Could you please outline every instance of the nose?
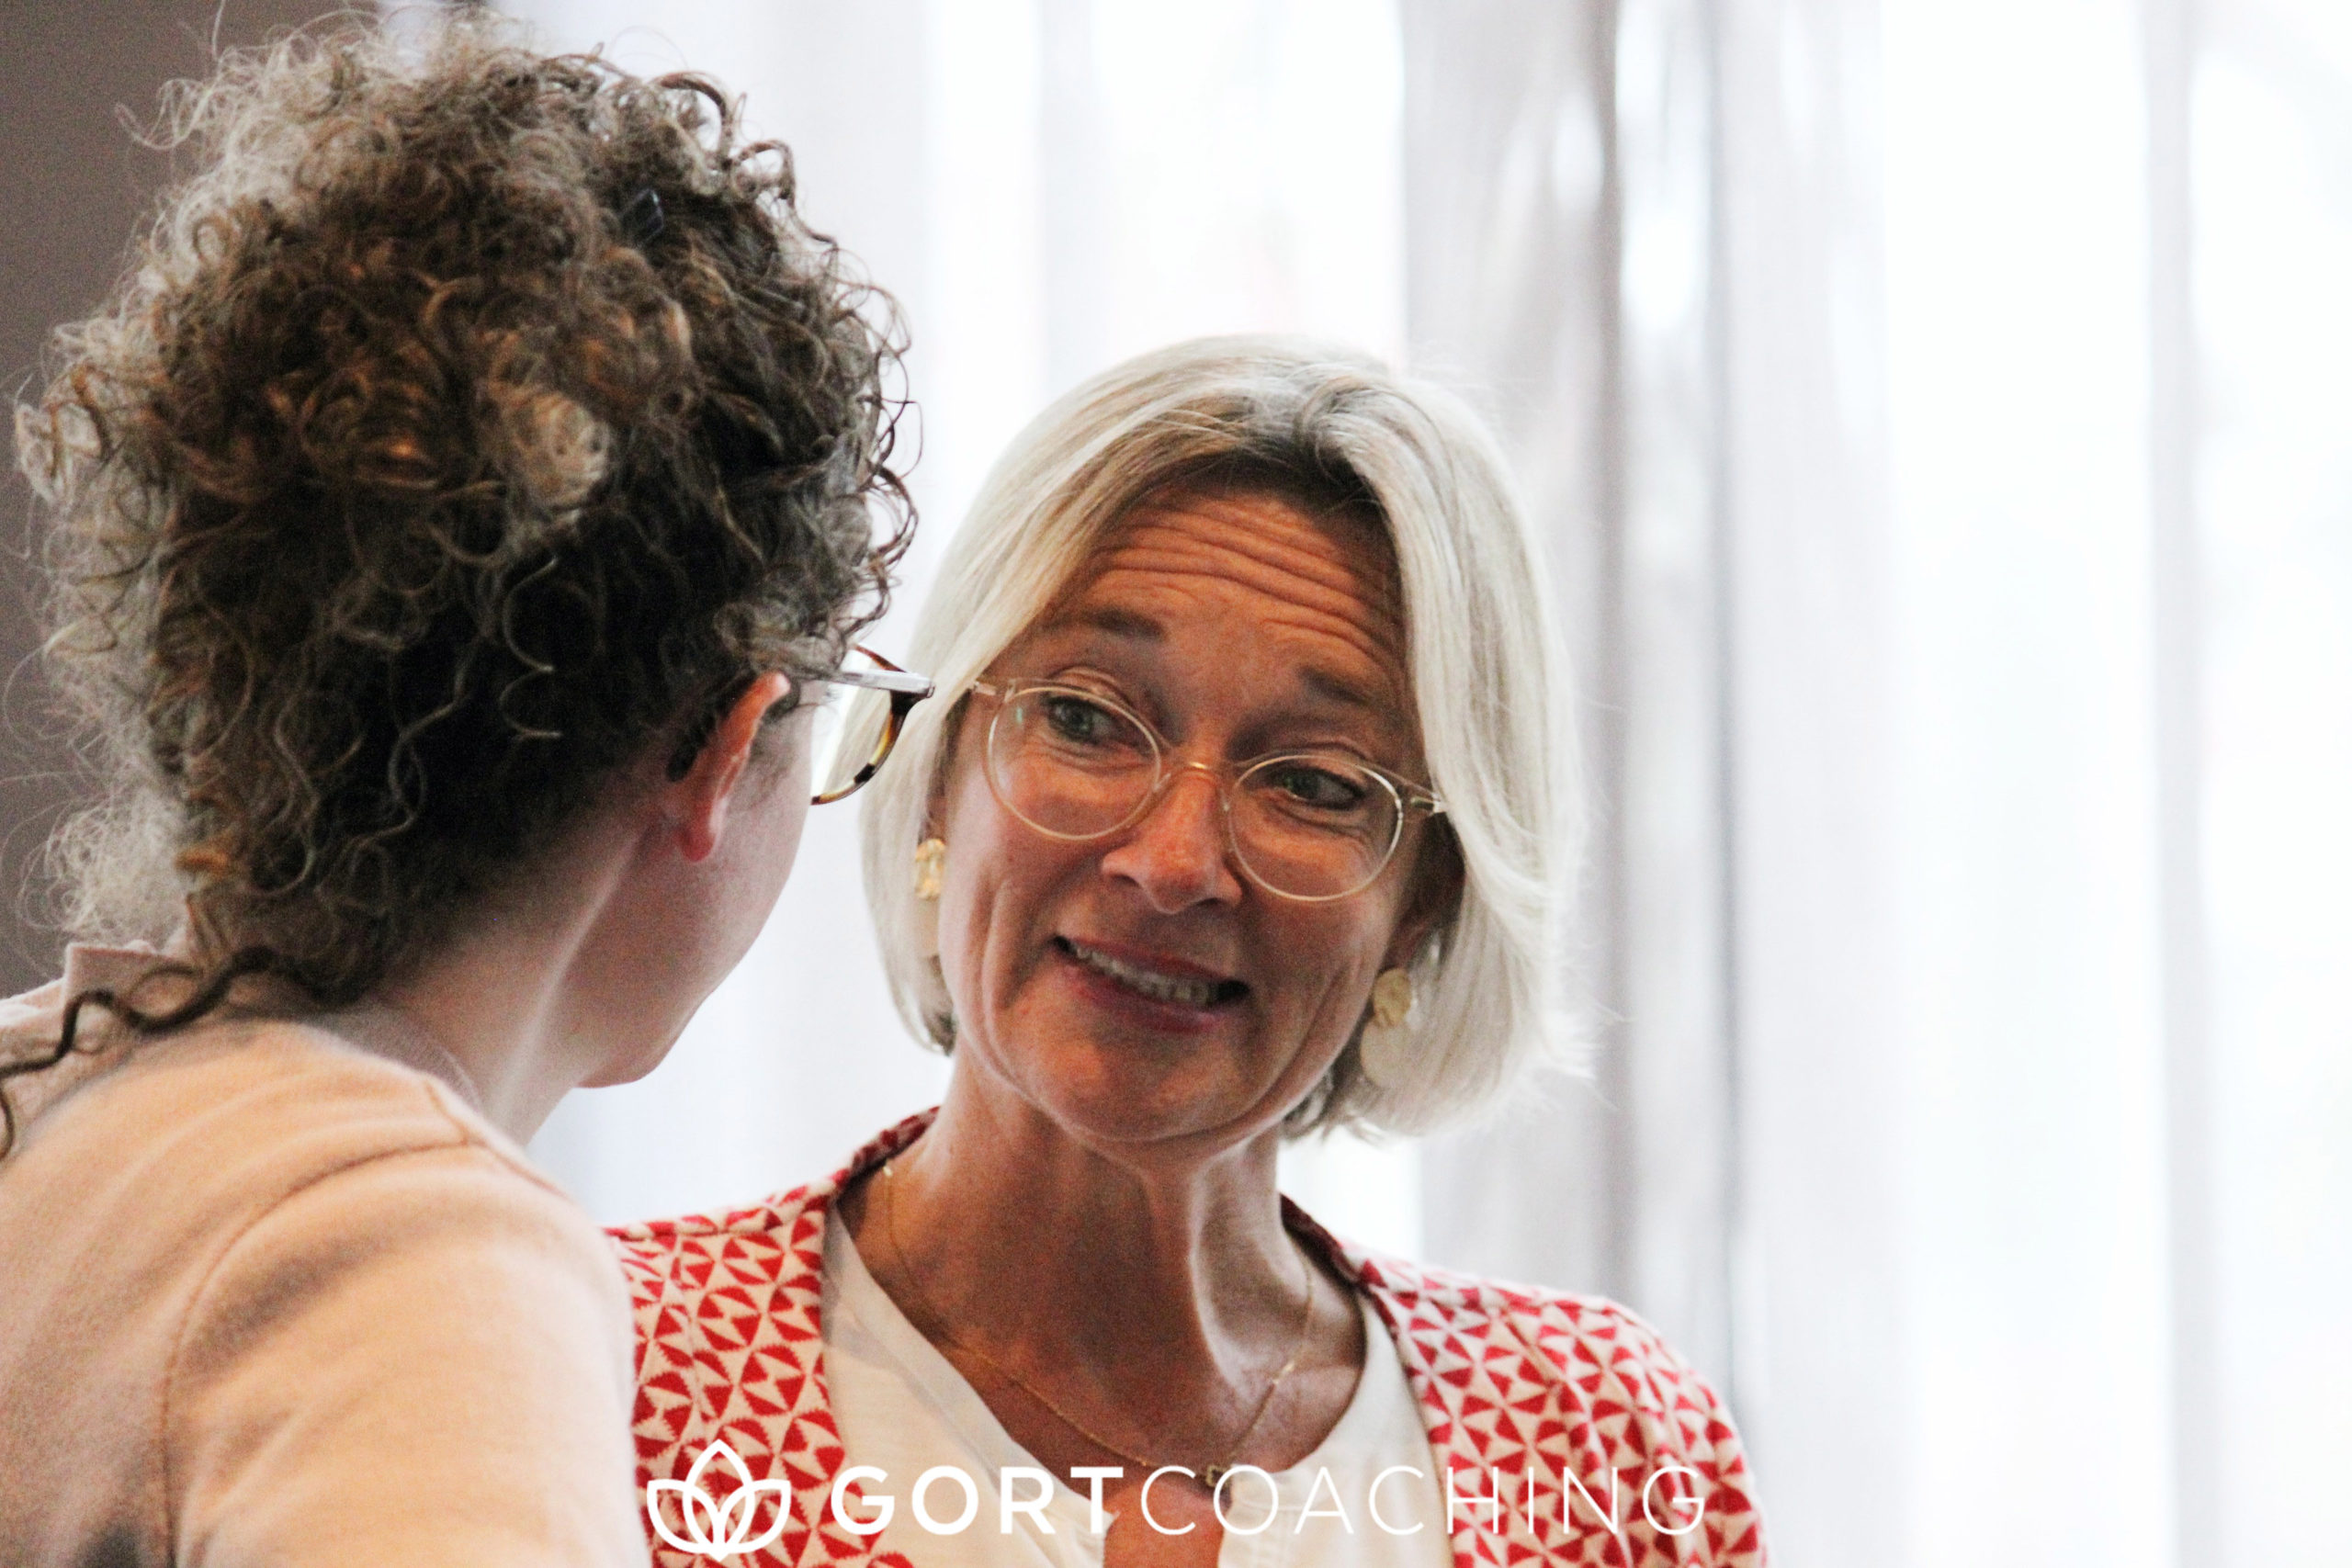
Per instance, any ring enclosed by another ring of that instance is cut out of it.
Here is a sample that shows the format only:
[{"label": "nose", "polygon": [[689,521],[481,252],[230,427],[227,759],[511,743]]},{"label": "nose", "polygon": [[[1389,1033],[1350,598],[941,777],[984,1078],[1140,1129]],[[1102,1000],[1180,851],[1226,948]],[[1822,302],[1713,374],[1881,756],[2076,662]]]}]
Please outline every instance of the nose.
[{"label": "nose", "polygon": [[1104,874],[1134,883],[1159,913],[1173,914],[1203,903],[1234,903],[1243,891],[1228,859],[1221,779],[1213,770],[1198,762],[1179,765],[1159,795],[1102,861]]}]

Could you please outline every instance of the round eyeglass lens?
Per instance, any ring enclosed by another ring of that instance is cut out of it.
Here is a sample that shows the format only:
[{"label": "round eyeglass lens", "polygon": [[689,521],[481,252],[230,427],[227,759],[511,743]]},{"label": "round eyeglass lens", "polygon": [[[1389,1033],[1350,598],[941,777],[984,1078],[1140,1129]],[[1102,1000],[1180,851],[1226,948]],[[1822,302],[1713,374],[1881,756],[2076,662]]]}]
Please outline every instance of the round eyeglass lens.
[{"label": "round eyeglass lens", "polygon": [[1229,818],[1235,851],[1250,874],[1271,890],[1296,898],[1317,899],[1342,897],[1369,885],[1383,869],[1400,838],[1404,806],[1390,781],[1339,754],[1312,753],[1274,756],[1260,760],[1237,780],[1229,796]]},{"label": "round eyeglass lens", "polygon": [[988,759],[990,782],[1002,804],[1030,826],[1051,836],[1080,840],[1108,833],[1124,825],[1143,806],[1158,778],[1158,746],[1149,733],[1119,709],[1074,688],[1039,687],[1023,690],[1001,705],[989,729]]}]

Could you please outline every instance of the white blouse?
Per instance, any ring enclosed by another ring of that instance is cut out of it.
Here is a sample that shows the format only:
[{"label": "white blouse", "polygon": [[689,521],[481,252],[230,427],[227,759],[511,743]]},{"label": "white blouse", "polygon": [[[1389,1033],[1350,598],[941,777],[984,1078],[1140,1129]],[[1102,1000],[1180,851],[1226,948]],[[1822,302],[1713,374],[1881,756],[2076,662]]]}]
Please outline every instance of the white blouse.
[{"label": "white blouse", "polygon": [[[873,1467],[857,1480],[865,1503],[844,1499],[848,1517],[872,1519],[885,1496],[893,1500],[876,1545],[930,1568],[1102,1568],[1103,1542],[1090,1499],[1062,1477],[1046,1478],[1038,1461],[1015,1442],[960,1373],[909,1321],[869,1273],[836,1213],[827,1215],[821,1322],[827,1391],[850,1467]],[[1336,1427],[1300,1464],[1273,1475],[1273,1497],[1260,1476],[1244,1470],[1227,1482],[1220,1568],[1447,1568],[1453,1562],[1433,1460],[1419,1410],[1383,1324],[1364,1303],[1366,1360],[1351,1400]],[[953,1467],[972,1484],[944,1475],[922,1488],[923,1518],[915,1506],[919,1479],[936,1467]],[[964,1528],[948,1534],[969,1500],[973,1506]]]}]

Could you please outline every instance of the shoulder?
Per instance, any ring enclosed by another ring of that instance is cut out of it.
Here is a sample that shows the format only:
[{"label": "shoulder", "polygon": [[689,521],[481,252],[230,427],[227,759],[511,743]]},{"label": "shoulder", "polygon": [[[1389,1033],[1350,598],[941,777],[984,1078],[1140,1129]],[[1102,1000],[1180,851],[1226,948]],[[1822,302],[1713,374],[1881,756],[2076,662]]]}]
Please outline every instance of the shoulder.
[{"label": "shoulder", "polygon": [[926,1110],[887,1129],[860,1148],[842,1168],[823,1178],[745,1206],[611,1226],[608,1233],[636,1296],[641,1334],[646,1331],[645,1310],[657,1300],[676,1301],[716,1294],[734,1301],[766,1295],[781,1286],[815,1292],[821,1284],[824,1227],[833,1200],[858,1178],[916,1139],[935,1114]]},{"label": "shoulder", "polygon": [[783,1192],[751,1205],[636,1222],[606,1228],[606,1235],[640,1302],[648,1291],[696,1293],[771,1286],[799,1268],[821,1268],[822,1235],[831,1183],[816,1182]]},{"label": "shoulder", "polygon": [[616,1348],[625,1321],[621,1280],[594,1222],[448,1086],[418,1070],[370,1055],[313,1026],[277,1021],[224,1021],[141,1043],[43,1111],[0,1168],[0,1241],[26,1265],[28,1289],[58,1306],[107,1280],[140,1300],[175,1302],[197,1322],[250,1324],[294,1308],[301,1293],[396,1280],[557,1309],[566,1303],[608,1325]]},{"label": "shoulder", "polygon": [[[1645,1495],[1654,1510],[1670,1510],[1677,1496],[1697,1495],[1704,1506],[1687,1546],[1702,1548],[1696,1558],[1673,1553],[1669,1560],[1746,1565],[1762,1562],[1761,1529],[1741,1440],[1717,1392],[1649,1324],[1619,1303],[1599,1297],[1483,1279],[1399,1259],[1355,1255],[1346,1259],[1386,1321],[1424,1415],[1440,1463],[1452,1469],[1568,1473],[1597,1488],[1624,1480],[1630,1514]],[[1675,1529],[1658,1529],[1660,1540],[1680,1540]]]},{"label": "shoulder", "polygon": [[1720,1402],[1704,1380],[1671,1348],[1657,1329],[1626,1307],[1607,1298],[1491,1280],[1392,1258],[1366,1258],[1361,1270],[1366,1288],[1393,1306],[1393,1326],[1439,1356],[1474,1351],[1523,1358],[1534,1368],[1590,1397],[1607,1387],[1611,1394],[1656,1414],[1720,1410]]},{"label": "shoulder", "polygon": [[130,1045],[111,1042],[91,1058],[96,1070],[51,1098],[23,1127],[18,1145],[0,1167],[0,1191],[21,1195],[56,1179],[92,1190],[90,1179],[104,1171],[103,1190],[136,1199],[148,1213],[191,1215],[225,1205],[274,1202],[319,1182],[361,1174],[376,1160],[435,1150],[461,1152],[485,1173],[504,1177],[514,1190],[570,1203],[515,1145],[447,1085],[420,1070],[365,1051],[322,1029],[292,1021],[227,1020]]},{"label": "shoulder", "polygon": [[[829,1475],[839,1451],[821,1374],[822,1237],[833,1184],[829,1179],[748,1207],[643,1222],[608,1232],[628,1286],[634,1334],[635,1397],[629,1425],[640,1484],[686,1476],[722,1432],[730,1450],[765,1474],[791,1455],[797,1465],[831,1452],[818,1469]],[[797,1561],[797,1546],[787,1544],[786,1557]]]},{"label": "shoulder", "polygon": [[367,1052],[314,1025],[276,1021],[225,1021],[139,1044],[47,1109],[0,1171],[0,1229],[48,1217],[96,1247],[101,1235],[118,1255],[167,1251],[185,1267],[202,1261],[214,1284],[253,1266],[381,1267],[401,1254],[492,1261],[509,1252],[587,1284],[616,1309],[619,1281],[595,1224],[505,1136],[449,1087],[426,1073]]},{"label": "shoulder", "polygon": [[628,1282],[636,1333],[637,1390],[632,1424],[641,1481],[678,1479],[722,1432],[732,1451],[755,1466],[784,1465],[795,1475],[808,1517],[822,1515],[822,1492],[841,1457],[822,1368],[825,1227],[833,1201],[854,1180],[919,1136],[933,1114],[926,1111],[883,1132],[831,1175],[749,1206],[616,1226],[609,1234]]},{"label": "shoulder", "polygon": [[[625,1443],[628,1333],[621,1279],[594,1224],[462,1100],[437,1080],[300,1024],[222,1021],[139,1044],[47,1106],[0,1169],[0,1254],[10,1258],[12,1289],[0,1294],[0,1381],[49,1413],[42,1429],[86,1437],[70,1461],[124,1495],[156,1496],[177,1529],[241,1560],[272,1558],[309,1509],[333,1506],[367,1539],[406,1540],[399,1515],[428,1480],[458,1521],[489,1519],[520,1490],[562,1497],[602,1541],[566,1560],[612,1562],[634,1538]],[[0,1438],[0,1448],[41,1437],[29,1427]]]},{"label": "shoulder", "polygon": [[189,1136],[216,1150],[224,1168],[238,1166],[224,1145],[243,1140],[269,1154],[254,1159],[248,1172],[275,1229],[350,1218],[366,1220],[383,1244],[395,1238],[486,1247],[504,1237],[617,1285],[601,1230],[563,1190],[533,1165],[523,1150],[447,1083],[417,1068],[363,1051],[324,1030],[304,1024],[267,1023],[219,1042],[209,1063],[194,1052],[177,1074],[192,1081],[141,1083],[144,1061],[124,1074],[125,1097],[150,1099],[176,1091],[184,1102],[207,1108],[194,1118]]},{"label": "shoulder", "polygon": [[[34,1114],[40,1126],[77,1120],[118,1122],[146,1118],[192,1138],[311,1130],[320,1139],[345,1139],[353,1149],[463,1141],[478,1143],[526,1171],[521,1153],[447,1086],[414,1067],[375,1055],[315,1024],[287,1019],[211,1018],[166,1034],[142,1040],[111,1025],[103,1013],[84,1019],[83,1043],[62,1062],[9,1080],[12,1091],[47,1089]],[[0,1038],[19,1047],[28,1040],[54,1042],[62,1021],[56,995],[35,993],[0,1005]],[[331,1144],[314,1140],[301,1147],[322,1153]]]},{"label": "shoulder", "polygon": [[781,1333],[785,1337],[815,1339],[822,1285],[823,1235],[834,1183],[831,1179],[808,1184],[746,1207],[646,1221],[612,1228],[606,1233],[626,1282],[639,1348],[638,1368],[640,1385],[650,1385],[693,1364],[696,1348],[715,1343],[741,1347]]},{"label": "shoulder", "polygon": [[[237,1129],[277,1150],[241,1191],[222,1191],[222,1231],[191,1294],[164,1378],[171,1471],[186,1526],[238,1560],[262,1561],[322,1507],[357,1524],[361,1540],[441,1541],[447,1561],[616,1562],[636,1560],[636,1526],[626,1427],[630,1393],[629,1337],[624,1285],[597,1226],[504,1136],[441,1081],[304,1026],[268,1025],[245,1037],[232,1081],[214,1086],[220,1123],[208,1131],[217,1152]],[[424,1524],[406,1517],[419,1495],[436,1498],[439,1518]],[[514,1495],[540,1498],[546,1518],[514,1517]]]}]

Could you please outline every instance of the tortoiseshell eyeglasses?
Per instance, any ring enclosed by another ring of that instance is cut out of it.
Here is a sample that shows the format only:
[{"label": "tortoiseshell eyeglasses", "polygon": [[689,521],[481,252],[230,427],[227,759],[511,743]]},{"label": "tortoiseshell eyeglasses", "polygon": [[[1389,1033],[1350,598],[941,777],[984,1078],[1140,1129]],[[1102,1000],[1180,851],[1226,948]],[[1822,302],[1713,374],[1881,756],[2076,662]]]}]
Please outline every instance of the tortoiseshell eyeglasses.
[{"label": "tortoiseshell eyeglasses", "polygon": [[[840,669],[801,678],[811,683],[869,692],[888,700],[888,708],[871,748],[846,779],[813,795],[813,805],[830,804],[849,796],[873,778],[895,747],[913,705],[933,694],[934,684],[930,678],[905,671],[866,647],[854,647]],[[838,701],[830,692],[818,705],[814,755],[828,780],[839,780],[848,762],[837,755],[842,741],[861,732],[864,715],[857,703]]]}]

